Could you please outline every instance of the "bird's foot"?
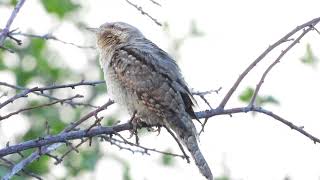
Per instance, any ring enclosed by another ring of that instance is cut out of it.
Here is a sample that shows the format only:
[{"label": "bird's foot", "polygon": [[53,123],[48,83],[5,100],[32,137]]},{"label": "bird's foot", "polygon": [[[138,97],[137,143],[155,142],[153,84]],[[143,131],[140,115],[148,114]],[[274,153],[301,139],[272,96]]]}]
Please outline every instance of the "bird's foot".
[{"label": "bird's foot", "polygon": [[138,145],[139,145],[138,129],[139,129],[145,126],[145,123],[143,121],[142,122],[140,118],[136,116],[136,112],[134,112],[134,113],[130,120],[129,119],[129,123],[132,125],[132,129],[130,130],[128,131],[130,131],[130,135],[128,139],[133,138],[131,137],[135,136],[137,146]]},{"label": "bird's foot", "polygon": [[161,127],[163,127],[161,125],[157,125],[153,127],[147,127],[147,130],[150,132],[158,132],[157,137],[159,135],[161,131]]}]

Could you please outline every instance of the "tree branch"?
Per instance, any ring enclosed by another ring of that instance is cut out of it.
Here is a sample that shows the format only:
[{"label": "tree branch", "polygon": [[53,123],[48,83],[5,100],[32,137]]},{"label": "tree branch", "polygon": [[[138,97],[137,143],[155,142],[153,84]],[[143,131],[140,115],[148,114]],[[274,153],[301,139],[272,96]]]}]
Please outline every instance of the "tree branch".
[{"label": "tree branch", "polygon": [[0,46],[1,48],[5,40],[8,35],[10,28],[10,27],[13,22],[19,11],[23,5],[25,1],[26,0],[19,0],[11,14],[11,15],[8,20],[5,27],[4,27],[0,33]]},{"label": "tree branch", "polygon": [[255,60],[243,71],[231,88],[225,96],[221,102],[218,107],[219,108],[223,109],[232,95],[235,91],[241,82],[248,73],[268,54],[274,49],[283,43],[288,42],[289,39],[290,41],[290,37],[296,33],[304,28],[309,27],[313,27],[320,22],[320,17],[318,17],[297,27],[280,39],[270,46]]},{"label": "tree branch", "polygon": [[52,102],[44,104],[43,104],[36,106],[25,108],[20,109],[16,111],[3,116],[0,116],[0,121],[1,121],[10,117],[14,115],[18,114],[22,112],[31,110],[40,108],[49,106],[59,103],[64,103],[72,100],[76,98],[81,98],[84,96],[76,94],[78,95],[73,96],[69,98],[62,99]]},{"label": "tree branch", "polygon": [[313,26],[312,26],[310,27],[309,27],[305,30],[303,30],[302,34],[297,38],[284,50],[281,53],[271,65],[266,69],[261,78],[259,82],[256,87],[256,88],[252,97],[249,105],[254,105],[256,98],[261,87],[267,75],[276,64],[279,63],[281,58],[295,45],[300,42],[300,41],[309,31],[313,30]]},{"label": "tree branch", "polygon": [[78,48],[91,49],[95,49],[95,47],[93,46],[86,46],[80,45],[70,42],[65,41],[57,38],[58,37],[51,35],[53,34],[48,33],[43,35],[39,35],[27,33],[17,32],[10,32],[12,33],[8,33],[13,36],[19,35],[17,36],[22,36],[31,38],[35,38],[47,40],[52,40],[65,44],[74,46]]},{"label": "tree branch", "polygon": [[[51,100],[59,101],[62,100],[62,99],[52,96],[43,92],[43,91],[48,90],[58,89],[65,88],[69,87],[73,89],[77,86],[87,85],[90,86],[95,86],[95,85],[104,83],[105,82],[101,80],[99,81],[80,81],[79,83],[75,83],[62,85],[58,85],[54,86],[54,85],[46,87],[41,88],[37,88],[37,90],[32,91],[31,89],[15,85],[9,84],[5,82],[1,82],[0,80],[0,85],[12,88],[18,90],[24,90],[30,93],[31,93],[48,98]],[[80,106],[87,106],[96,108],[98,107],[91,104],[68,101],[69,102],[65,102],[73,107]],[[36,91],[41,91],[39,92]]]},{"label": "tree branch", "polygon": [[[251,63],[239,77],[225,96],[217,108],[198,112],[195,113],[198,119],[207,119],[214,116],[221,115],[229,115],[237,113],[258,112],[269,116],[312,140],[315,143],[320,143],[320,139],[316,137],[304,130],[304,128],[296,125],[274,113],[263,108],[255,106],[254,102],[267,75],[271,70],[290,49],[295,45],[309,32],[315,29],[314,26],[320,22],[320,17],[312,20],[297,27],[265,50],[255,61]],[[131,123],[120,124],[106,127],[96,126],[102,118],[98,118],[97,113],[105,109],[114,103],[110,99],[107,103],[84,116],[76,122],[71,124],[63,130],[60,134],[52,136],[49,135],[44,137],[28,141],[14,145],[8,146],[0,150],[0,157],[15,153],[20,153],[25,150],[33,148],[37,148],[37,150],[28,157],[24,159],[12,167],[11,171],[6,174],[3,179],[8,179],[23,169],[28,164],[37,159],[41,156],[49,153],[55,150],[63,144],[70,144],[70,140],[81,139],[85,138],[90,140],[92,137],[110,135],[114,134],[119,136],[119,132],[127,130],[132,130],[133,128]],[[256,87],[254,94],[249,104],[244,107],[225,109],[226,104],[241,82],[248,73],[268,54],[281,44],[292,40],[292,36],[301,30],[303,30],[302,34],[299,36],[284,50],[280,54],[276,59],[264,72],[259,82]],[[37,87],[30,89],[25,88],[24,91],[10,98],[0,105],[0,108],[3,107],[17,99],[25,96],[30,93],[38,93],[42,95],[43,91],[64,88],[75,88],[76,86],[89,85],[94,86],[94,85],[103,83],[103,81],[96,81],[90,82],[80,81],[82,82],[63,85],[55,85],[39,88]],[[81,131],[75,128],[91,117],[95,117],[96,119],[95,123],[87,129]],[[202,96],[206,95],[206,92],[194,94],[197,95]],[[72,150],[76,150],[76,148],[72,148]],[[13,85],[6,85],[9,87]]]},{"label": "tree branch", "polygon": [[[155,23],[160,26],[162,26],[162,25],[157,19],[153,17],[142,9],[142,7],[137,5],[138,4],[135,4],[128,0],[125,0],[127,3],[135,8],[140,12],[141,12],[142,15],[145,15],[149,18]],[[154,0],[153,4],[155,2]]]}]

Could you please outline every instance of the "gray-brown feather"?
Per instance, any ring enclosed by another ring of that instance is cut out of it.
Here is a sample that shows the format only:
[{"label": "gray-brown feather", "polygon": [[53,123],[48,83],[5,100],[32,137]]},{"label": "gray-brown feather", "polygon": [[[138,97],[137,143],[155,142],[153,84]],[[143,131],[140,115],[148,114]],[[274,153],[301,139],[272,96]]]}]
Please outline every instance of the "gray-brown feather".
[{"label": "gray-brown feather", "polygon": [[[114,100],[122,106],[127,108],[130,114],[136,113],[146,123],[152,125],[163,125],[168,127],[173,130],[182,142],[189,150],[197,165],[202,174],[208,179],[212,179],[212,175],[209,167],[201,153],[197,141],[197,132],[191,118],[195,116],[192,108],[193,104],[193,99],[176,63],[171,59],[169,55],[150,41],[144,38],[140,32],[135,34],[133,32],[138,29],[132,29],[133,37],[125,36],[129,40],[125,42],[121,38],[117,41],[122,43],[109,45],[102,41],[99,47],[99,40],[98,45],[101,54],[100,61],[103,68],[108,89]],[[122,23],[121,26],[130,29],[130,26],[126,27]],[[109,40],[111,43],[116,41]],[[102,48],[106,45],[106,49]]]}]

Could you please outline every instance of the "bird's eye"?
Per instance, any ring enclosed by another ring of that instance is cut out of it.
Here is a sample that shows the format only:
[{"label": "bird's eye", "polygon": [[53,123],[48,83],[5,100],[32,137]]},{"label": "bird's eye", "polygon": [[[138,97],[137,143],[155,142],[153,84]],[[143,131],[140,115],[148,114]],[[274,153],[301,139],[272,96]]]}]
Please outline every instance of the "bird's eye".
[{"label": "bird's eye", "polygon": [[103,37],[108,39],[113,38],[113,37],[112,33],[108,32],[104,32],[106,33],[103,33],[102,37],[103,35]]}]

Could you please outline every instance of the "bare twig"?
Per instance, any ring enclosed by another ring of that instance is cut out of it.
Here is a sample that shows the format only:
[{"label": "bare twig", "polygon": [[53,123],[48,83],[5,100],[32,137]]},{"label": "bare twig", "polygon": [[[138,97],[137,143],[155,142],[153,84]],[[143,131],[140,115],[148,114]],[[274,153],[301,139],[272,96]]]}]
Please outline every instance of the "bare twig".
[{"label": "bare twig", "polygon": [[10,49],[3,46],[0,46],[0,49],[2,49],[7,51],[11,53],[14,53],[14,51]]},{"label": "bare twig", "polygon": [[[24,159],[12,167],[11,171],[3,177],[8,179],[21,170],[28,164],[41,156],[41,155],[50,153],[63,144],[69,145],[71,149],[67,152],[75,150],[77,152],[77,147],[81,145],[81,143],[73,147],[70,141],[77,139],[88,140],[95,136],[104,137],[107,135],[116,135],[122,139],[122,143],[137,147],[144,149],[147,155],[150,149],[130,142],[123,138],[118,132],[134,129],[131,123],[118,124],[108,127],[99,126],[95,127],[100,121],[100,118],[98,118],[97,113],[105,109],[115,102],[109,100],[106,104],[89,113],[68,127],[57,135],[51,136],[50,135],[40,138],[28,141],[15,145],[8,145],[4,148],[0,150],[0,157],[15,153],[20,153],[21,151],[33,148],[37,148],[37,151],[33,153],[28,157]],[[282,44],[282,43],[291,41],[293,35],[303,29],[303,33],[289,45],[267,69],[264,73],[256,88],[255,93],[257,94],[267,74],[284,55],[288,51],[306,34],[320,21],[320,18],[316,18],[296,28],[272,45],[264,52],[252,63],[247,68],[240,76],[221,102],[217,108],[199,112],[195,112],[198,119],[205,118],[205,122],[211,117],[219,115],[229,115],[237,113],[256,112],[265,114],[275,119],[294,130],[309,138],[315,143],[320,143],[320,139],[310,134],[301,127],[296,125],[274,113],[260,107],[257,107],[250,103],[248,106],[235,108],[225,109],[226,104],[242,80],[252,69],[258,63],[269,53],[275,48]],[[36,88],[34,91],[40,92],[48,90],[63,88],[73,88],[79,85],[86,85],[83,81],[83,82],[66,85],[59,85],[40,88]],[[95,123],[87,129],[83,130],[76,130],[75,127],[92,117],[96,117]],[[179,146],[188,162],[190,162],[180,143]],[[25,91],[17,95],[17,97],[28,95]],[[11,102],[17,98],[12,97]],[[169,134],[174,134],[169,130]],[[118,147],[124,147],[118,144]],[[92,86],[92,83],[87,84]],[[175,138],[178,143],[180,142]],[[28,89],[29,92],[32,89]],[[115,142],[117,141],[113,140],[111,141]]]},{"label": "bare twig", "polygon": [[255,60],[243,71],[231,88],[225,96],[221,102],[218,107],[219,108],[223,109],[228,101],[239,85],[244,78],[253,68],[255,66],[268,54],[275,48],[282,44],[282,43],[287,42],[290,37],[296,33],[304,28],[311,26],[313,27],[320,22],[320,17],[318,17],[297,27],[280,39],[276,42],[270,46]]},{"label": "bare twig", "polygon": [[156,1],[152,0],[149,1],[156,5],[160,7],[161,7],[161,4]]},{"label": "bare twig", "polygon": [[149,18],[155,23],[160,26],[162,26],[162,25],[157,19],[153,17],[148,13],[143,10],[141,6],[139,6],[136,4],[135,4],[128,0],[125,0],[127,3],[134,7],[140,12],[141,12],[142,15],[145,15]]},{"label": "bare twig", "polygon": [[89,138],[84,138],[86,139],[81,140],[81,142],[77,144],[74,148],[71,148],[67,151],[59,158],[57,158],[55,163],[54,164],[56,165],[62,162],[65,157],[70,153],[81,146],[83,144],[89,140]]},{"label": "bare twig", "polygon": [[67,42],[63,40],[59,39],[55,36],[52,36],[54,35],[47,33],[49,34],[39,35],[27,33],[17,32],[13,32],[9,34],[12,36],[17,36],[15,35],[22,36],[31,38],[35,38],[47,40],[52,40],[65,44],[74,46],[78,48],[95,49],[95,47],[93,46],[85,46],[76,44],[71,42]]},{"label": "bare twig", "polygon": [[[51,152],[55,150],[63,144],[64,143],[58,143],[48,146],[44,146],[46,147],[41,146],[41,153],[38,152],[40,151],[37,151],[33,153],[26,158],[22,160],[14,166],[12,168],[4,177],[4,178],[9,179],[17,173],[26,166],[32,162],[37,159],[44,154],[50,153]],[[113,104],[113,101],[109,100],[109,101],[100,107],[91,112],[87,114],[75,123],[72,124],[68,126],[65,130],[60,133],[61,134],[69,132],[75,128],[83,122],[90,118],[94,116],[101,111],[106,109],[109,106]],[[7,147],[6,148],[1,150],[5,150]],[[1,155],[0,155],[1,158],[3,156]]]},{"label": "bare twig", "polygon": [[262,107],[249,106],[249,105],[245,107],[232,108],[228,109],[221,109],[217,108],[212,110],[208,110],[199,112],[196,112],[196,114],[199,119],[202,118],[207,118],[219,115],[227,115],[239,113],[246,113],[252,111],[259,112],[270,116],[288,126],[292,129],[297,131],[305,136],[309,138],[315,143],[320,143],[320,139],[312,135],[299,126],[295,125],[289,121],[286,120],[278,115],[277,115],[272,112],[262,108]]},{"label": "bare twig", "polygon": [[[7,156],[5,155],[11,154],[28,149],[40,147],[44,147],[51,144],[58,143],[66,143],[66,141],[71,140],[84,138],[88,137],[92,137],[104,134],[115,134],[115,132],[120,132],[126,130],[132,129],[132,125],[129,123],[125,123],[123,124],[116,125],[109,127],[99,127],[93,128],[89,131],[87,133],[87,130],[69,131],[64,132],[57,135],[47,136],[40,139],[36,139],[24,142],[16,145],[12,145],[10,146],[0,150],[0,157]],[[47,152],[42,153],[45,154],[49,152]]]},{"label": "bare twig", "polygon": [[[40,92],[34,91],[30,91],[30,89],[16,85],[9,84],[5,82],[1,82],[0,80],[0,85],[12,88],[18,90],[24,90],[29,91],[34,94],[48,98],[51,100],[55,100],[58,101],[62,99],[50,95],[43,92],[45,88],[37,88],[41,90]],[[82,81],[78,83],[66,84],[67,85],[50,86],[45,90],[50,90],[62,88],[67,87],[74,88],[77,86],[86,85],[95,86],[95,85],[104,83],[104,81]],[[69,101],[67,102],[65,102],[73,107],[78,106],[86,106],[90,107],[97,108],[97,106],[90,104],[77,102]]]},{"label": "bare twig", "polygon": [[16,100],[23,97],[27,97],[27,93],[28,95],[29,93],[37,90],[37,87],[27,90],[24,90],[24,91],[20,93],[15,95],[15,96],[12,97],[0,104],[0,109],[9,104],[10,103],[11,103]]},{"label": "bare twig", "polygon": [[[173,153],[163,151],[159,151],[159,150],[153,148],[149,148],[139,145],[136,144],[126,140],[126,139],[121,136],[122,141],[114,138],[111,138],[104,136],[103,135],[103,139],[111,143],[116,145],[121,149],[125,149],[130,151],[134,153],[134,152],[138,152],[142,154],[146,154],[149,155],[149,151],[158,153],[172,156],[177,157],[181,157],[179,158],[185,159],[185,157],[186,156]],[[131,146],[137,147],[143,149],[143,151],[136,151],[130,148],[124,147],[114,142],[122,143],[123,144],[127,144]]]},{"label": "bare twig", "polygon": [[[24,169],[22,169],[22,172],[26,175],[34,178],[40,180],[41,180],[43,179],[39,176],[35,174]],[[14,162],[11,161],[2,157],[0,157],[0,159],[10,166],[10,167],[14,166]]]},{"label": "bare twig", "polygon": [[73,96],[69,98],[61,99],[53,102],[40,105],[26,108],[23,108],[19,110],[8,114],[4,116],[0,116],[0,121],[8,118],[14,115],[18,114],[22,112],[31,110],[44,107],[50,106],[58,103],[62,103],[72,100],[76,98],[81,98],[84,96],[80,95],[76,95],[74,96]]},{"label": "bare twig", "polygon": [[261,78],[255,89],[254,93],[250,101],[250,106],[253,106],[254,104],[259,91],[267,75],[276,64],[279,63],[281,58],[295,45],[300,42],[300,40],[310,31],[314,29],[311,27],[310,27],[305,30],[303,30],[302,34],[297,38],[284,50],[281,53],[271,65],[266,69]]},{"label": "bare twig", "polygon": [[190,159],[188,155],[186,153],[182,145],[179,140],[175,135],[168,127],[164,126],[164,127],[168,132],[174,139],[177,143],[185,158],[188,164],[189,162],[190,164]]},{"label": "bare twig", "polygon": [[191,94],[195,96],[199,96],[208,106],[210,109],[213,109],[210,104],[209,101],[205,98],[205,94],[206,95],[210,94],[214,92],[217,94],[219,93],[219,91],[223,88],[221,87],[215,90],[203,91],[204,92],[200,91],[198,91],[190,90],[192,91]]},{"label": "bare twig", "polygon": [[19,0],[11,14],[11,15],[8,20],[5,26],[0,33],[0,46],[2,46],[6,38],[7,37],[10,30],[10,27],[17,15],[19,11],[23,5],[25,1],[26,0]]}]

